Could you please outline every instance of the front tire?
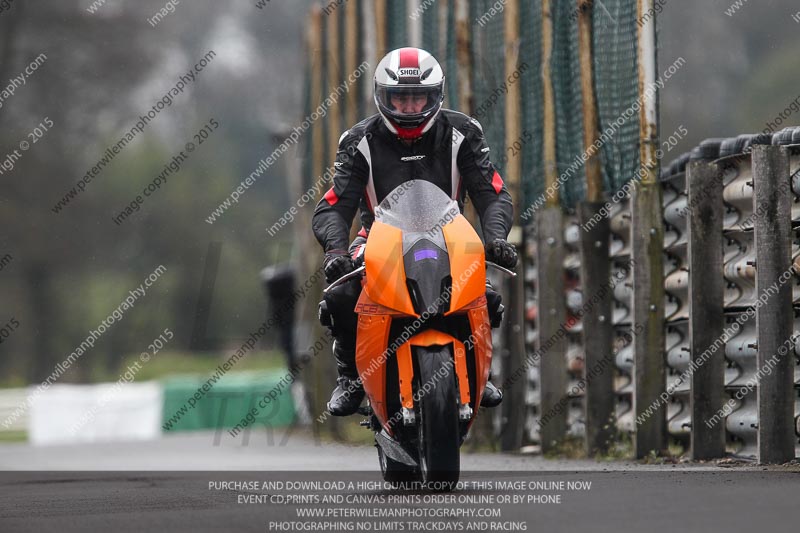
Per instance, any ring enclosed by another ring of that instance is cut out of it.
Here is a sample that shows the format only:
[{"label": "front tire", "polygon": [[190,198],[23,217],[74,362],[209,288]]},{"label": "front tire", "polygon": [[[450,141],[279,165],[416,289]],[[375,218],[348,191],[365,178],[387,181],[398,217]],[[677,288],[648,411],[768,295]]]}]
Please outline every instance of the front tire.
[{"label": "front tire", "polygon": [[454,362],[449,347],[434,348],[418,347],[417,351],[418,371],[417,390],[417,413],[419,464],[422,481],[435,491],[451,491],[455,488],[460,472],[460,451],[458,397]]}]

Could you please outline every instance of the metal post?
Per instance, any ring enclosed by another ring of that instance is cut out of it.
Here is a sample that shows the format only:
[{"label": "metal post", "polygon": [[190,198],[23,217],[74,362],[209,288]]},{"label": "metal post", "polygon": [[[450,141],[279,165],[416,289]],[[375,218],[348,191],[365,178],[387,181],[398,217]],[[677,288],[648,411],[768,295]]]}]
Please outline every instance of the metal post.
[{"label": "metal post", "polygon": [[[307,37],[308,46],[310,81],[310,96],[312,104],[323,101],[323,82],[322,75],[325,58],[322,40],[323,30],[322,11],[317,5],[310,9],[308,24]],[[314,121],[311,128],[312,148],[311,155],[312,159],[311,164],[312,176],[319,176],[323,175],[325,150],[324,137],[324,126],[322,121]]]},{"label": "metal post", "polygon": [[[456,48],[455,52],[457,65],[455,78],[447,82],[453,88],[457,88],[458,101],[448,96],[449,101],[461,112],[468,115],[473,115],[472,73],[473,61],[470,38],[471,30],[469,19],[469,6],[467,0],[454,0],[452,7],[455,21],[454,27]],[[473,202],[467,202],[463,213],[473,226],[477,227],[480,219]]]},{"label": "metal post", "polygon": [[[344,10],[345,26],[344,42],[345,46],[345,56],[344,60],[345,70],[344,76],[349,77],[355,72],[358,64],[359,33],[358,22],[358,6],[354,1],[343,6]],[[345,97],[345,115],[346,127],[351,127],[357,122],[359,99],[358,101],[359,86],[356,84],[349,88]]]},{"label": "metal post", "polygon": [[541,445],[543,454],[553,449],[565,438],[567,425],[567,374],[565,362],[566,347],[564,286],[563,281],[564,237],[564,222],[561,207],[546,207],[539,213],[537,222],[538,234],[537,253],[538,251],[539,297],[538,303],[540,326],[537,352],[541,354],[540,365],[541,387],[541,406],[542,418],[540,422]]},{"label": "metal post", "polygon": [[688,292],[690,357],[694,365],[691,380],[690,402],[691,408],[691,458],[696,459],[706,459],[724,456],[725,440],[724,423],[715,424],[710,427],[705,423],[719,412],[723,405],[725,359],[724,347],[720,341],[724,325],[723,303],[724,293],[722,223],[723,219],[722,176],[720,168],[714,163],[702,161],[693,161],[687,166],[686,181],[689,209],[687,226],[688,244],[689,288]]},{"label": "metal post", "polygon": [[585,165],[586,179],[586,201],[578,206],[579,222],[582,229],[579,246],[581,255],[581,281],[585,303],[597,301],[595,305],[588,307],[583,317],[583,340],[585,357],[584,370],[585,397],[584,402],[586,428],[585,447],[588,455],[607,450],[614,432],[613,355],[612,351],[613,335],[611,316],[612,291],[608,287],[610,279],[609,245],[610,229],[608,218],[599,212],[604,205],[603,183],[598,150],[593,149],[599,137],[596,99],[594,90],[592,36],[591,24],[594,0],[577,0],[579,53],[581,77],[583,121],[583,145],[590,155]]},{"label": "metal post", "polygon": [[[636,458],[642,458],[652,451],[661,452],[666,451],[666,406],[660,397],[665,388],[664,333],[663,232],[661,189],[657,181],[659,163],[655,154],[658,144],[656,69],[656,51],[655,16],[637,27],[639,58],[638,68],[640,99],[640,161],[645,174],[635,188],[631,204],[632,214],[631,239],[632,245],[634,294],[632,300],[633,327],[643,327],[642,333],[634,337],[634,384],[633,407],[635,420],[634,451]],[[638,20],[643,20],[643,13],[653,12],[653,0],[637,0]]]},{"label": "metal post", "polygon": [[459,108],[463,113],[471,114],[473,97],[471,81],[473,60],[471,54],[469,10],[469,6],[467,0],[455,0],[454,5],[455,12],[456,50],[456,59],[458,68],[457,73],[457,80],[452,80],[458,85]]},{"label": "metal post", "polygon": [[603,183],[598,150],[593,149],[599,138],[597,106],[594,88],[593,68],[592,31],[591,27],[593,7],[593,0],[577,0],[579,55],[581,76],[584,149],[588,151],[589,157],[585,164],[586,178],[586,198],[588,202],[601,202],[603,198]]},{"label": "metal post", "polygon": [[[443,59],[447,57],[448,27],[448,18],[450,10],[449,1],[438,1],[437,13],[438,21],[437,25],[438,31],[438,37],[437,50],[431,52],[438,58],[442,58]],[[447,107],[452,107],[448,100]]]},{"label": "metal post", "polygon": [[542,68],[543,106],[543,165],[545,181],[545,189],[554,193],[546,198],[546,206],[560,206],[559,193],[557,182],[558,175],[556,161],[555,107],[550,64],[551,62],[553,38],[553,24],[550,0],[542,0]]},{"label": "metal post", "polygon": [[[506,79],[512,79],[518,68],[519,54],[519,0],[508,0],[504,7],[505,24],[504,41],[505,73]],[[521,142],[522,128],[521,95],[521,83],[508,85],[505,103],[505,147],[512,147]],[[521,192],[522,150],[513,151],[505,165],[506,183],[515,205],[521,205],[522,196]],[[519,210],[515,214],[515,224],[519,224]]]},{"label": "metal post", "polygon": [[[376,36],[376,64],[388,52],[387,47],[387,42],[388,38],[387,33],[387,0],[374,0],[374,9]],[[364,2],[365,5],[370,2]]]},{"label": "metal post", "polygon": [[784,146],[754,145],[752,156],[754,182],[754,212],[762,214],[755,217],[756,275],[756,292],[763,304],[756,310],[757,346],[757,362],[760,375],[758,386],[758,459],[760,463],[782,463],[794,458],[794,396],[793,381],[794,351],[784,345],[793,333],[791,233],[791,203],[789,191],[790,178],[788,152]]},{"label": "metal post", "polygon": [[[510,289],[504,292],[509,296],[506,305],[505,346],[507,350],[507,356],[503,358],[503,376],[512,376],[518,369],[523,367],[526,351],[524,330],[525,326],[525,283],[524,268],[518,268],[518,275],[510,280],[506,286]],[[525,404],[528,382],[526,373],[524,378],[515,381],[503,389],[504,399],[502,406],[502,426],[501,447],[502,451],[518,451],[522,446],[524,437],[526,409],[522,408]],[[524,242],[519,248],[524,251]]]},{"label": "metal post", "polygon": [[[378,23],[376,12],[376,2],[364,2],[360,4],[361,12],[361,16],[359,22],[359,28],[361,32],[361,59],[367,62],[371,70],[374,70],[378,62],[381,58],[377,57],[378,51],[377,33]],[[372,110],[374,105],[373,96],[372,77],[368,76],[361,76],[360,81],[360,90],[361,100],[359,106],[359,116],[364,116],[368,115],[367,110]]]},{"label": "metal post", "polygon": [[[519,268],[521,275],[508,281],[509,295],[507,306],[507,356],[504,361],[507,376],[524,365],[525,351],[524,323],[525,319],[525,291],[524,268]],[[507,396],[507,404],[502,412],[504,421],[502,447],[504,451],[517,450],[522,446],[524,434],[525,410],[519,407],[525,404],[527,378],[516,382],[509,390],[503,391]],[[505,52],[505,75],[510,77],[517,68],[519,45],[519,0],[509,0],[504,8],[505,24],[504,42]],[[505,146],[511,146],[520,141],[521,132],[520,83],[509,86],[504,109],[506,129],[505,136]],[[505,166],[504,171],[506,185],[515,205],[522,205],[521,184],[521,154],[515,154],[510,157]],[[508,237],[509,242],[517,246],[518,250],[524,250],[523,233],[520,224],[520,212],[515,208],[514,219],[514,226]],[[471,93],[460,90],[459,94],[463,106],[472,104]]]},{"label": "metal post", "polygon": [[542,355],[539,362],[541,389],[540,407],[543,418],[539,420],[542,453],[552,450],[566,435],[566,405],[558,406],[562,399],[566,400],[567,375],[565,366],[566,336],[563,332],[559,339],[558,333],[564,326],[565,314],[563,265],[564,251],[564,222],[559,200],[557,181],[555,134],[555,111],[550,67],[553,35],[551,5],[551,0],[542,0],[542,76],[544,109],[543,132],[543,152],[546,189],[554,193],[546,198],[546,206],[536,215],[537,244],[539,331],[537,352]]},{"label": "metal post", "polygon": [[663,227],[661,197],[661,188],[656,184],[639,183],[635,188],[632,204],[632,225],[631,229],[633,266],[633,296],[632,312],[634,329],[642,327],[642,333],[633,337],[634,367],[634,387],[633,404],[635,424],[634,431],[634,453],[636,458],[642,458],[654,451],[660,453],[666,450],[666,405],[661,399],[661,394],[665,392],[664,327],[663,238]]},{"label": "metal post", "polygon": [[581,280],[586,311],[583,316],[584,370],[585,391],[584,396],[585,422],[586,427],[585,446],[588,455],[606,451],[615,432],[613,379],[614,375],[613,330],[611,321],[613,292],[609,285],[611,277],[608,250],[610,234],[610,222],[606,216],[598,217],[603,204],[583,202],[578,207],[579,224],[588,230],[581,231],[579,244],[581,256]]},{"label": "metal post", "polygon": [[408,30],[408,40],[409,46],[420,48],[422,45],[422,14],[418,13],[421,7],[421,0],[406,0],[406,10]]},{"label": "metal post", "polygon": [[[326,410],[326,398],[333,384],[331,377],[336,370],[331,357],[319,359],[312,369],[307,369],[303,378],[305,383],[310,384],[312,390],[310,403],[313,409],[313,430],[318,439],[324,426],[334,437],[340,437],[339,420],[331,416],[323,427],[317,420],[317,416]],[[327,57],[324,51],[325,45],[322,41],[323,29],[322,10],[316,5],[310,12],[307,37],[308,42],[311,79],[311,97],[312,107],[323,100],[322,63]],[[321,263],[319,247],[315,245],[310,226],[310,218],[300,217],[294,227],[298,249],[305,251],[298,256],[299,270],[305,278],[315,271]],[[312,176],[322,176],[325,165],[325,126],[321,120],[313,123],[311,134]],[[302,320],[307,322],[312,335],[323,331],[316,317],[316,300],[310,296],[300,303]],[[294,187],[301,182],[298,161],[287,169],[290,187]],[[305,252],[313,249],[311,253]],[[334,157],[335,151],[330,157]]]},{"label": "metal post", "polygon": [[[327,92],[333,91],[342,81],[341,66],[343,62],[339,52],[340,35],[339,28],[339,10],[333,10],[325,17],[326,27],[326,40],[324,44],[326,52],[324,57],[326,61],[327,83]],[[328,149],[327,156],[329,161],[333,161],[338,149],[338,141],[342,133],[341,120],[342,105],[337,101],[331,108],[324,120],[327,125],[327,139]]]}]

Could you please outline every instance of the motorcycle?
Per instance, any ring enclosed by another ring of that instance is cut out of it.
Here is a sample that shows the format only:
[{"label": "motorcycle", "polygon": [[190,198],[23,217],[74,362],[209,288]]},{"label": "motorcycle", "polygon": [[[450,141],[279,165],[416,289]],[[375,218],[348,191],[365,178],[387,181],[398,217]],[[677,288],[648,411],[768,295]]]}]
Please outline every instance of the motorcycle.
[{"label": "motorcycle", "polygon": [[367,407],[359,410],[370,418],[361,423],[374,433],[383,480],[394,483],[418,481],[435,490],[452,490],[460,477],[460,448],[476,418],[481,397],[489,375],[492,358],[492,326],[498,325],[502,309],[492,324],[487,307],[486,290],[486,266],[491,266],[513,276],[513,272],[485,260],[483,244],[472,226],[460,212],[458,204],[433,183],[421,180],[411,180],[397,187],[374,210],[375,219],[363,251],[363,265],[328,286],[325,292],[357,276],[363,276],[361,293],[357,305],[356,364],[368,401]]}]

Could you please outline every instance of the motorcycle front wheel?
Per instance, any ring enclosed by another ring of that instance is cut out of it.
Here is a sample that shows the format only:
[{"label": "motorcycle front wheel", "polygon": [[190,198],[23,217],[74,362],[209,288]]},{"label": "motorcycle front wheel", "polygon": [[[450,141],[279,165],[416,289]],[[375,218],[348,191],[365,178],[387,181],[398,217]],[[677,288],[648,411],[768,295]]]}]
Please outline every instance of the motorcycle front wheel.
[{"label": "motorcycle front wheel", "polygon": [[449,347],[417,347],[418,374],[417,387],[417,416],[419,464],[421,479],[433,491],[452,491],[458,482],[460,471],[460,451],[458,397],[453,359]]}]

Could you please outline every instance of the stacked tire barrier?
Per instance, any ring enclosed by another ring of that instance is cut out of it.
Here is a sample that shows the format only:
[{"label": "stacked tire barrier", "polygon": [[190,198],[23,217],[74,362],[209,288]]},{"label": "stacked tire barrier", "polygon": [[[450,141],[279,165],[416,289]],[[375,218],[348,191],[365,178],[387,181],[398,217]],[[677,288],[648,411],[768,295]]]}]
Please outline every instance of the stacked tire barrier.
[{"label": "stacked tire barrier", "polygon": [[579,311],[582,307],[584,302],[580,272],[581,268],[581,255],[579,249],[580,228],[576,217],[567,217],[565,227],[564,242],[566,247],[564,263],[565,297],[567,316],[565,324],[567,344],[565,358],[567,377],[566,401],[568,436],[581,438],[585,435],[585,418],[582,403],[585,397],[581,383],[585,368],[585,356],[583,340],[584,329],[583,324]]},{"label": "stacked tire barrier", "polygon": [[617,430],[624,432],[632,432],[634,421],[632,408],[633,376],[633,353],[632,342],[633,328],[631,307],[632,303],[632,281],[630,231],[630,215],[628,202],[617,203],[616,209],[610,216],[611,240],[609,253],[612,264],[612,274],[614,301],[612,315],[615,337],[614,345],[616,374],[614,387],[615,397],[615,411]]},{"label": "stacked tire barrier", "polygon": [[[537,255],[536,240],[532,234],[525,237],[526,248],[522,257],[525,280],[525,338],[526,354],[535,354],[538,341],[538,296],[537,292],[538,274],[537,265],[535,259]],[[540,407],[541,403],[540,370],[537,360],[533,362],[526,371],[525,418],[525,429],[523,441],[523,445],[539,444],[540,440],[539,424],[541,417]],[[528,233],[534,233],[529,229]]]},{"label": "stacked tire barrier", "polygon": [[[678,444],[690,458],[703,459],[732,455],[764,462],[785,462],[800,453],[800,256],[800,126],[771,134],[742,135],[726,139],[709,139],[664,167],[660,180],[663,204],[664,260],[664,359],[666,370],[663,393],[668,444]],[[618,434],[635,434],[639,425],[633,407],[636,378],[631,340],[642,328],[632,320],[632,298],[631,217],[627,200],[614,204],[609,214],[611,279],[614,301],[611,319],[614,329],[614,421]],[[585,435],[588,407],[583,394],[573,394],[586,370],[583,361],[583,339],[592,335],[576,316],[588,297],[581,285],[581,255],[576,244],[581,229],[569,212],[565,217],[563,249],[566,345],[564,363],[568,386],[563,400],[568,407],[563,437]],[[527,249],[526,272],[528,329],[525,337],[531,352],[542,345],[536,325],[542,310],[538,299],[539,271],[535,266],[536,250]],[[538,443],[541,418],[541,375],[548,371],[539,367],[529,373],[526,435],[530,443]],[[535,226],[528,242],[538,243]]]},{"label": "stacked tire barrier", "polygon": [[667,428],[670,436],[684,445],[688,445],[689,441],[690,416],[689,380],[681,378],[689,366],[688,309],[688,286],[689,276],[687,262],[688,257],[686,220],[687,206],[685,171],[685,160],[680,171],[662,181],[662,195],[664,207],[664,226],[665,326],[667,378],[666,389],[671,394],[667,409]]},{"label": "stacked tire barrier", "polygon": [[[690,449],[694,458],[716,457],[726,453],[772,462],[794,458],[800,432],[800,382],[797,337],[800,324],[794,325],[799,299],[797,272],[791,268],[800,254],[797,241],[800,222],[798,175],[800,164],[800,128],[789,128],[773,134],[742,135],[726,139],[707,139],[692,151],[677,158],[662,171],[665,228],[666,356],[668,375],[666,390],[671,397],[668,412],[668,435]],[[692,331],[688,320],[700,314],[719,314],[721,319],[714,331]],[[716,246],[721,247],[720,262],[700,262],[692,269],[688,258]],[[720,213],[714,232],[692,234],[691,223],[714,217],[714,213]],[[719,295],[718,305],[692,307],[709,292]],[[717,356],[711,346],[695,346],[699,336],[716,339],[713,344],[724,345]],[[715,387],[701,387],[695,377],[712,367],[713,375],[706,376]],[[785,250],[782,258],[771,252]]]}]

